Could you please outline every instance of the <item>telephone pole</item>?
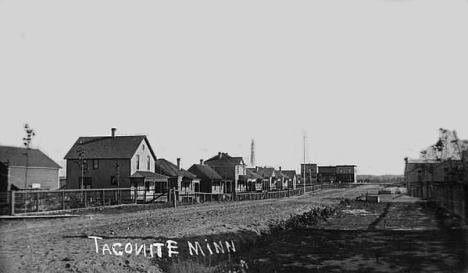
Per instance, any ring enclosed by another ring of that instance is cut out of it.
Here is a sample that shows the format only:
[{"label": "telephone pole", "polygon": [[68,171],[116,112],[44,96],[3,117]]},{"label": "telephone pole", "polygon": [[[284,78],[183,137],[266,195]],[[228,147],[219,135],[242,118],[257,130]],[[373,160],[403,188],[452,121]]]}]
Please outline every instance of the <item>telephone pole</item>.
[{"label": "telephone pole", "polygon": [[306,139],[307,135],[305,131],[304,133],[303,136],[304,148],[304,152],[303,150],[304,155],[303,162],[304,162],[303,167],[303,177],[304,181],[303,183],[304,195],[306,192],[306,185],[305,187],[306,179]]},{"label": "telephone pole", "polygon": [[32,140],[32,137],[36,135],[35,134],[34,130],[30,128],[28,124],[25,124],[24,127],[26,133],[26,137],[23,138],[23,143],[26,148],[26,151],[24,155],[26,155],[26,160],[25,179],[25,184],[24,188],[27,189],[28,181],[29,153],[30,148],[30,144]]}]

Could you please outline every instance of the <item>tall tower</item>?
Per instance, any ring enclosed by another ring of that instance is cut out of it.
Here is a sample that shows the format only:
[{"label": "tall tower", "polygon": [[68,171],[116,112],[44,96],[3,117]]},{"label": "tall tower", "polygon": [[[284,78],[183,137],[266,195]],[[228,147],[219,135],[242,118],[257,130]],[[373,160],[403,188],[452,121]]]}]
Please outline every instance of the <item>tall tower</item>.
[{"label": "tall tower", "polygon": [[250,164],[252,167],[255,166],[255,146],[254,139],[252,139],[251,144],[251,151]]}]

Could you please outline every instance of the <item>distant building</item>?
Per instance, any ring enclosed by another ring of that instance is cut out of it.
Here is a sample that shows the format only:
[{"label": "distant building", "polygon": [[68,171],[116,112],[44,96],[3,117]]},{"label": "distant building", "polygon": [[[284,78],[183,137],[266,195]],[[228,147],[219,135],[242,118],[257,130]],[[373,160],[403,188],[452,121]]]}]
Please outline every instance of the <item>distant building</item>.
[{"label": "distant building", "polygon": [[307,163],[305,164],[301,164],[301,174],[300,172],[301,180],[301,184],[304,179],[305,179],[305,183],[306,185],[310,185],[318,182],[318,169],[317,164]]},{"label": "distant building", "polygon": [[465,170],[463,166],[463,160],[450,160],[452,159],[445,160],[423,159],[411,159],[405,158],[405,169],[404,173],[406,186],[409,194],[412,196],[423,198],[428,198],[432,196],[431,183],[451,182],[461,182],[465,179],[464,174]]},{"label": "distant building", "polygon": [[336,168],[336,181],[346,183],[353,183],[357,181],[357,178],[356,165],[337,165]]},{"label": "distant building", "polygon": [[283,170],[282,173],[288,177],[287,188],[290,189],[296,189],[297,185],[297,175],[295,170]]},{"label": "distant building", "polygon": [[59,169],[62,167],[38,149],[28,149],[20,147],[0,146],[0,191],[6,191],[20,189],[41,189],[53,190],[59,188]]},{"label": "distant building", "polygon": [[256,166],[255,168],[247,168],[252,172],[253,172],[260,177],[262,177],[262,190],[270,191],[271,190],[277,190],[276,184],[277,176],[275,169],[272,167],[260,167]]},{"label": "distant building", "polygon": [[262,184],[263,186],[263,177],[256,173],[253,169],[248,168],[246,169],[247,185],[247,191],[262,191],[263,189]]},{"label": "distant building", "polygon": [[209,193],[217,193],[215,194],[227,193],[230,188],[232,181],[224,178],[219,175],[215,170],[208,165],[204,164],[201,161],[200,164],[195,164],[191,166],[188,170],[189,172],[194,174],[198,178],[200,179],[200,192]]},{"label": "distant building", "polygon": [[232,185],[225,189],[228,193],[235,192],[241,192],[246,190],[246,185],[247,181],[246,176],[246,165],[242,157],[233,157],[225,153],[219,152],[218,155],[212,157],[212,158],[205,160],[205,164],[208,165],[220,175],[223,179],[233,181]]},{"label": "distant building", "polygon": [[156,162],[155,172],[169,177],[169,188],[174,188],[179,191],[179,196],[183,194],[192,194],[200,191],[200,179],[190,172],[181,168],[180,163],[180,158],[177,158],[177,165],[165,159],[159,158]]},{"label": "distant building", "polygon": [[337,167],[335,166],[318,166],[318,182],[320,183],[324,183],[322,182],[328,183],[337,181]]}]

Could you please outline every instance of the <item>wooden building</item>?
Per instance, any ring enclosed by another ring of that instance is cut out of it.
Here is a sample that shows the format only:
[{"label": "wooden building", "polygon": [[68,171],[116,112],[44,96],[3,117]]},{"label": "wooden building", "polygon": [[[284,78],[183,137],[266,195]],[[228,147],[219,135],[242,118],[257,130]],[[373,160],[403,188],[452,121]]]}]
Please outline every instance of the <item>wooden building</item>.
[{"label": "wooden building", "polygon": [[190,167],[188,171],[193,174],[200,179],[200,192],[207,193],[215,193],[219,194],[224,193],[230,193],[229,189],[233,189],[232,188],[233,181],[231,180],[225,179],[218,174],[211,166],[204,164],[200,162],[202,164],[195,164]]},{"label": "wooden building", "polygon": [[27,149],[22,147],[0,146],[0,191],[5,191],[23,189],[29,189],[54,190],[60,188],[59,177],[59,169],[62,167],[54,161],[40,150],[31,148]]},{"label": "wooden building", "polygon": [[146,136],[144,135],[122,136],[116,136],[116,128],[112,128],[110,136],[102,136],[80,137],[71,148],[64,158],[67,160],[67,189],[94,188],[136,188],[140,191],[146,192],[146,195],[153,196],[159,193],[163,193],[168,186],[168,177],[160,174],[155,174],[155,163],[157,158]]}]

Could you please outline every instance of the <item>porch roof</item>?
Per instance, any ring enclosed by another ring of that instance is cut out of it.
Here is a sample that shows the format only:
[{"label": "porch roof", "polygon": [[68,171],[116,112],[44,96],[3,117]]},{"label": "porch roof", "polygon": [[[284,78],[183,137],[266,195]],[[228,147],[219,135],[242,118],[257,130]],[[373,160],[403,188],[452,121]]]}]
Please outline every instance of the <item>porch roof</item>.
[{"label": "porch roof", "polygon": [[132,178],[144,178],[145,180],[145,181],[164,182],[168,182],[168,176],[166,176],[152,172],[146,171],[138,171],[136,172],[129,177]]}]

